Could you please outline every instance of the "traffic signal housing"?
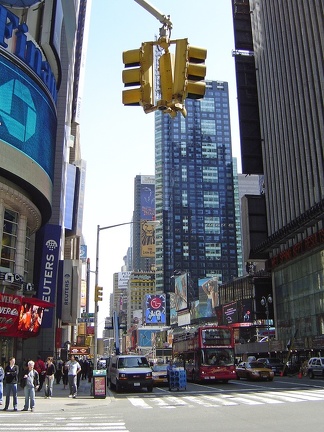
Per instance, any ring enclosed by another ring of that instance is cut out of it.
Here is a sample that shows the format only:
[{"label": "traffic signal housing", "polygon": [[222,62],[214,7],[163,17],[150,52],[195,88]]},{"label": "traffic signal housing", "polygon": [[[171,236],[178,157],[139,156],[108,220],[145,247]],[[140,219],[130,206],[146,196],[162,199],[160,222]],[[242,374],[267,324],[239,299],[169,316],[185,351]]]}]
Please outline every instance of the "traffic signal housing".
[{"label": "traffic signal housing", "polygon": [[131,50],[123,52],[123,61],[125,68],[122,73],[122,80],[125,87],[133,87],[122,91],[122,101],[125,106],[142,106],[145,112],[150,112],[150,110],[153,106],[154,102],[153,81],[154,74],[153,73],[153,42],[143,42],[140,49]]},{"label": "traffic signal housing", "polygon": [[103,300],[103,287],[97,286],[95,288],[95,302],[98,302]]},{"label": "traffic signal housing", "polygon": [[187,39],[181,39],[176,41],[175,63],[174,70],[174,77],[173,96],[175,100],[178,100],[183,103],[186,98],[195,99],[199,99],[204,97],[206,88],[206,85],[204,81],[206,76],[206,68],[205,61],[207,57],[207,49],[191,46],[190,46]]}]

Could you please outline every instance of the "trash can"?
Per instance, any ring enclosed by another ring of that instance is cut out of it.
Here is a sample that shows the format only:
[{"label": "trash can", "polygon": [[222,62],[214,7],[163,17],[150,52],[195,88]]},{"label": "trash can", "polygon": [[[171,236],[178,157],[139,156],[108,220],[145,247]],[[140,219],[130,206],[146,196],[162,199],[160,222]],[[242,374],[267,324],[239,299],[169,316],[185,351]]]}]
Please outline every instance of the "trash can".
[{"label": "trash can", "polygon": [[106,398],[106,370],[102,369],[104,370],[93,370],[92,386],[92,390],[91,393],[94,397],[95,398]]}]

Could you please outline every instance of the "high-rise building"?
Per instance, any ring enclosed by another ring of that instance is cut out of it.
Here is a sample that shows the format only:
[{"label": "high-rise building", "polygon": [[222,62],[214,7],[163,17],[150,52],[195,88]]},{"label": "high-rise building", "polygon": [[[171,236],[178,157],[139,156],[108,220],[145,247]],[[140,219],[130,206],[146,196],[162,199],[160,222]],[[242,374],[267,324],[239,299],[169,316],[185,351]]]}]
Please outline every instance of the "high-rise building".
[{"label": "high-rise building", "polygon": [[[6,359],[13,355],[20,361],[34,356],[36,352],[42,355],[59,355],[64,343],[70,341],[71,329],[75,324],[80,309],[81,275],[80,247],[85,172],[85,165],[81,158],[79,131],[79,112],[82,89],[81,80],[84,51],[83,42],[86,38],[88,17],[86,10],[91,0],[43,2],[35,0],[19,0],[14,2],[0,1],[0,37],[1,41],[0,58],[0,202],[0,229],[1,244],[0,279],[6,279],[11,273],[16,284],[8,287],[9,301],[17,305],[17,316],[33,312],[35,318],[23,335],[17,327],[18,319],[6,334],[6,338],[0,337],[0,349]],[[60,277],[63,270],[72,277],[64,281],[64,302],[62,302],[63,281]],[[42,330],[38,337],[27,338],[38,334],[40,318],[42,318]]]},{"label": "high-rise building", "polygon": [[155,150],[156,220],[163,222],[156,227],[156,284],[157,292],[169,292],[173,290],[174,275],[185,272],[189,274],[189,301],[198,296],[198,280],[207,277],[217,277],[220,284],[237,276],[238,272],[236,227],[235,218],[235,204],[231,142],[228,83],[221,81],[207,81],[206,96],[200,100],[186,100],[187,116],[172,118],[159,112],[155,113]]},{"label": "high-rise building", "polygon": [[320,348],[324,342],[324,179],[323,168],[324,108],[323,103],[324,81],[324,0],[306,0],[299,2],[292,0],[274,0],[270,2],[261,0],[232,0],[235,41],[235,58],[237,78],[243,173],[252,174],[264,174],[264,194],[260,198],[265,204],[267,224],[267,239],[254,245],[250,253],[252,259],[264,256],[269,257],[268,268],[272,271],[273,291],[278,339],[286,343],[294,336],[298,337],[303,348]]}]

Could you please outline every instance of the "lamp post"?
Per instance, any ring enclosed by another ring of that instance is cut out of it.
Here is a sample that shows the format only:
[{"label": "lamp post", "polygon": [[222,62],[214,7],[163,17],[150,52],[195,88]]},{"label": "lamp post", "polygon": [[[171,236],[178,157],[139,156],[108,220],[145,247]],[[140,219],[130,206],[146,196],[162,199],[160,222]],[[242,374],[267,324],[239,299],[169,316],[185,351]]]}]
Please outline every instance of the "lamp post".
[{"label": "lamp post", "polygon": [[[104,230],[110,229],[121,226],[134,224],[135,223],[139,223],[142,221],[129,221],[131,222],[126,222],[108,226],[103,227],[97,226],[96,249],[96,256],[95,279],[95,291],[98,286],[99,280],[99,246],[100,232]],[[95,295],[95,300],[94,323],[94,367],[96,368],[97,363],[98,339],[98,315],[99,307],[97,298]],[[159,221],[146,221],[152,224],[159,224]]]},{"label": "lamp post", "polygon": [[264,306],[265,306],[266,310],[267,326],[268,340],[268,350],[270,354],[270,333],[269,314],[269,304],[272,304],[273,300],[271,295],[269,293],[266,298],[264,295],[261,299],[261,305]]}]

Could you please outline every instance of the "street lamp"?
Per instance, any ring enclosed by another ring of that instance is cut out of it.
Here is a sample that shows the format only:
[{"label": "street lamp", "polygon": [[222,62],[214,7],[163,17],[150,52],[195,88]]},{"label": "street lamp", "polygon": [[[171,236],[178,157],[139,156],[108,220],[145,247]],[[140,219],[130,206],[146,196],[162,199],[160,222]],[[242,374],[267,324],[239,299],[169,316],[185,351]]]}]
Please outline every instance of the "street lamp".
[{"label": "street lamp", "polygon": [[[99,242],[100,232],[104,230],[110,229],[121,226],[134,224],[135,223],[139,223],[142,221],[132,221],[128,222],[112,225],[103,227],[97,226],[96,249],[96,256],[95,279],[95,291],[98,286],[99,280]],[[98,341],[98,313],[99,309],[97,296],[95,296],[95,301],[94,324],[94,367],[96,368],[97,361]],[[159,221],[146,221],[152,224],[159,224]]]},{"label": "street lamp", "polygon": [[268,338],[268,350],[270,354],[270,333],[269,314],[269,304],[272,304],[273,300],[271,295],[269,293],[266,298],[264,295],[261,299],[261,305],[264,306],[265,306],[266,310],[267,326]]}]

